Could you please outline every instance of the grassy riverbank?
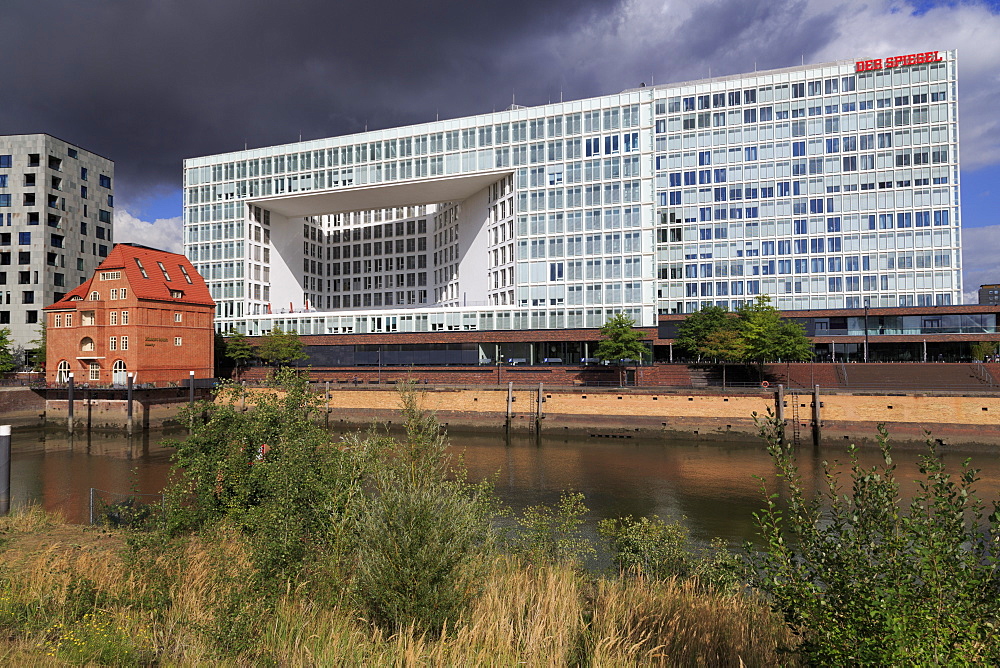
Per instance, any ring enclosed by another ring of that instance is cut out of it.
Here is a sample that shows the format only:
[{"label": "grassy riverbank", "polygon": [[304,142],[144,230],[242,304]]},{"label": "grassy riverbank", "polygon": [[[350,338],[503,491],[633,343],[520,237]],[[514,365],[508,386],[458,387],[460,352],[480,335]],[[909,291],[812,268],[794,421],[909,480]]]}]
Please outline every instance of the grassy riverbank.
[{"label": "grassy riverbank", "polygon": [[263,594],[248,584],[261,581],[248,544],[238,533],[220,528],[161,544],[157,552],[137,555],[121,534],[66,524],[33,508],[0,521],[4,565],[0,577],[0,659],[4,665],[87,664],[136,665],[270,664],[288,666],[327,665],[678,665],[776,665],[794,658],[779,651],[792,640],[779,621],[756,597],[701,587],[693,580],[591,577],[568,565],[531,566],[518,557],[496,557],[485,570],[482,587],[462,624],[434,638],[405,629],[391,634],[378,630],[337,586],[327,586],[321,566],[276,596],[274,605],[262,603]]},{"label": "grassy riverbank", "polygon": [[396,438],[381,427],[335,439],[313,420],[322,407],[298,375],[282,373],[274,390],[256,393],[244,412],[241,386],[222,387],[222,401],[193,406],[190,433],[176,445],[176,467],[161,507],[146,508],[125,503],[98,510],[118,531],[70,526],[34,509],[0,521],[0,661],[5,664],[150,665],[683,665],[730,666],[813,665],[997,665],[1000,660],[1000,520],[974,492],[978,473],[967,463],[949,473],[932,440],[920,461],[919,492],[903,502],[885,430],[879,432],[881,463],[865,468],[849,447],[849,481],[824,463],[824,486],[805,482],[779,420],[755,417],[776,468],[775,494],[764,496],[757,520],[765,549],[735,556],[717,542],[708,551],[692,548],[685,526],[651,517],[605,519],[597,527],[614,567],[602,573],[582,568],[599,546],[581,530],[586,511],[584,495],[566,492],[557,504],[533,506],[517,513],[503,507],[488,481],[471,484],[461,462],[448,456],[448,440],[413,388],[399,391],[406,433]]}]

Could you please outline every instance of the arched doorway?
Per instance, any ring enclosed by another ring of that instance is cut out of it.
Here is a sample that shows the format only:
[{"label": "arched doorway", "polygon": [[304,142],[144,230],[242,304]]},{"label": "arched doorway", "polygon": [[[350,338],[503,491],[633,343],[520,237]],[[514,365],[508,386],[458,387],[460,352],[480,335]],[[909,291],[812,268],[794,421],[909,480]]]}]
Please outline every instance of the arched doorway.
[{"label": "arched doorway", "polygon": [[126,366],[125,362],[122,360],[116,360],[113,365],[113,377],[112,382],[116,385],[125,385],[127,381]]},{"label": "arched doorway", "polygon": [[68,383],[69,380],[70,368],[68,361],[64,360],[60,360],[57,367],[56,383]]}]

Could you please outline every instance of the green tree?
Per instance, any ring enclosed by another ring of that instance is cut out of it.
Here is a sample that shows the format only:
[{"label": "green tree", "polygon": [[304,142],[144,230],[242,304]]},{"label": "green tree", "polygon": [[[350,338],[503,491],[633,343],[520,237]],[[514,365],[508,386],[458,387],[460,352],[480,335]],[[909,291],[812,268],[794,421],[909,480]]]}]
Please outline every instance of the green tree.
[{"label": "green tree", "polygon": [[705,306],[700,310],[688,314],[678,327],[675,343],[681,351],[690,356],[696,356],[700,359],[704,354],[701,350],[708,338],[716,332],[724,330],[733,330],[735,326],[735,320],[727,310],[718,306]]},{"label": "green tree", "polygon": [[805,361],[812,357],[811,345],[802,327],[795,323],[783,320],[777,308],[772,305],[768,296],[760,295],[754,301],[739,310],[739,329],[745,348],[745,359],[760,364],[770,361],[782,360],[787,361]]},{"label": "green tree", "polygon": [[596,351],[596,355],[599,359],[617,364],[620,369],[620,381],[624,383],[624,371],[626,360],[634,360],[639,362],[650,353],[643,340],[644,334],[635,328],[635,321],[631,318],[622,313],[618,313],[602,326],[601,331],[602,339]]},{"label": "green tree", "polygon": [[697,349],[699,355],[716,360],[737,362],[743,360],[746,354],[746,348],[743,338],[735,328],[726,327],[709,333],[703,340]]},{"label": "green tree", "polygon": [[15,347],[10,338],[11,334],[11,330],[5,327],[0,329],[0,372],[6,373],[14,371],[18,367],[15,354]]},{"label": "green tree", "polygon": [[971,345],[971,350],[970,350],[972,358],[977,361],[984,361],[989,357],[995,355],[1000,347],[1000,343],[996,342],[987,342],[976,342]]},{"label": "green tree", "polygon": [[274,328],[269,334],[263,337],[257,347],[257,356],[267,364],[274,366],[287,366],[297,361],[307,359],[308,356],[304,353],[302,344],[297,333],[293,331],[285,332],[278,328]]},{"label": "green tree", "polygon": [[789,320],[783,320],[777,331],[774,343],[774,351],[777,359],[789,361],[809,361],[813,355],[812,345],[805,333],[805,328],[799,323]]},{"label": "green tree", "polygon": [[825,485],[817,491],[803,479],[792,448],[782,437],[782,425],[772,417],[757,421],[776,466],[778,490],[766,496],[766,508],[756,516],[765,547],[760,551],[747,547],[759,577],[757,587],[769,595],[793,632],[801,639],[800,652],[807,665],[996,665],[1000,659],[1000,598],[998,592],[1000,525],[996,511],[987,517],[984,504],[974,493],[978,475],[966,459],[957,475],[947,472],[934,443],[928,440],[928,452],[920,458],[919,492],[907,504],[901,499],[886,430],[880,426],[878,441],[883,463],[869,468],[860,465],[856,447],[849,447],[850,483],[844,486],[836,466],[823,461]]},{"label": "green tree", "polygon": [[224,354],[233,363],[236,377],[238,380],[244,368],[249,365],[250,361],[256,357],[255,351],[252,345],[248,341],[246,336],[234,329],[230,329],[226,334],[224,338]]},{"label": "green tree", "polygon": [[29,342],[35,346],[34,349],[29,351],[31,356],[32,366],[35,370],[45,371],[47,356],[47,320],[43,317],[38,328],[38,338],[34,339]]}]

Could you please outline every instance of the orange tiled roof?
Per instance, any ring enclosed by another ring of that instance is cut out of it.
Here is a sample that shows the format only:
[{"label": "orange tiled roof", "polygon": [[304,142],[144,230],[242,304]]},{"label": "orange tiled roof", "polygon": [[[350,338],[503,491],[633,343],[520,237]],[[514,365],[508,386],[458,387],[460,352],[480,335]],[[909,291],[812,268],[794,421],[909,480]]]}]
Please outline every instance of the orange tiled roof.
[{"label": "orange tiled roof", "polygon": [[[122,270],[135,297],[139,299],[198,304],[214,306],[214,302],[205,282],[186,256],[139,245],[121,243],[115,245],[109,255],[99,266],[92,277],[76,288],[70,291],[59,301],[44,309],[65,308],[73,296],[86,298],[97,275],[102,271]],[[171,291],[180,291],[184,296],[173,297]]]}]

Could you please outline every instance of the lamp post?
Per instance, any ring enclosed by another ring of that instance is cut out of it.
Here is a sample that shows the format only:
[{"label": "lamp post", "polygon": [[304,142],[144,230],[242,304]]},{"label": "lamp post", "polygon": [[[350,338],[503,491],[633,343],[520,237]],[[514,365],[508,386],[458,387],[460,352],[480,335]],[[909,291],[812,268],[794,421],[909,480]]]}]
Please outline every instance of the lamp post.
[{"label": "lamp post", "polygon": [[866,296],[864,303],[864,349],[863,360],[866,364],[868,362],[869,340],[869,318],[868,316],[870,304],[870,300]]}]

